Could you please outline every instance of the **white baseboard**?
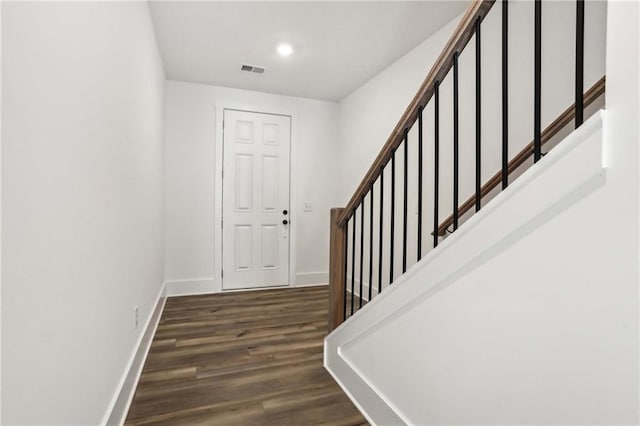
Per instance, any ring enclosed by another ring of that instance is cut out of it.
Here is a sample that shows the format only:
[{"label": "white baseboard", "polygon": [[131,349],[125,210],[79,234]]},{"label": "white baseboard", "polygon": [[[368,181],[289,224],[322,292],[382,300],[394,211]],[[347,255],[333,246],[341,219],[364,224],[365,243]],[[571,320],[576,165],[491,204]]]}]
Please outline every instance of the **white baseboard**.
[{"label": "white baseboard", "polygon": [[[223,290],[217,287],[214,278],[203,278],[183,280],[174,280],[166,281],[167,297],[194,295],[205,294],[218,293]],[[295,284],[291,287],[296,287],[322,285],[328,284],[328,272],[310,272],[306,273],[296,273]],[[255,287],[248,289],[234,289],[233,291],[248,291],[257,290]],[[226,291],[232,291],[227,289]]]},{"label": "white baseboard", "polygon": [[221,291],[215,287],[214,278],[210,277],[211,278],[203,278],[187,280],[174,280],[166,282],[167,293],[167,297],[192,295],[216,293]]},{"label": "white baseboard", "polygon": [[144,332],[141,334],[121,379],[116,392],[102,421],[101,425],[122,425],[126,419],[127,414],[148,353],[166,301],[166,282],[161,288],[154,308],[146,322]]},{"label": "white baseboard", "polygon": [[327,270],[322,272],[314,272],[296,273],[295,278],[295,286],[317,285],[322,284],[328,284],[329,280],[328,279],[329,274]]}]

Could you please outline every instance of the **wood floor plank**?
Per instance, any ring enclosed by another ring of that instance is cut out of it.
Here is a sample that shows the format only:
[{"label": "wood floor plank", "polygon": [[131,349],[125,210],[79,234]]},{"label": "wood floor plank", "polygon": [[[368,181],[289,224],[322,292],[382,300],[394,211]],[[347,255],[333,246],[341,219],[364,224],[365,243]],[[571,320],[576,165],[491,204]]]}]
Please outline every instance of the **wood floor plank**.
[{"label": "wood floor plank", "polygon": [[169,369],[157,371],[147,372],[143,372],[140,379],[140,383],[144,383],[163,382],[173,380],[178,380],[191,379],[196,378],[197,372],[197,367],[193,366],[188,367]]},{"label": "wood floor plank", "polygon": [[[127,424],[157,424],[175,418],[182,418],[193,415],[205,414],[211,412],[215,412],[219,410],[225,410],[237,406],[250,403],[254,399],[250,398],[240,400],[226,401],[205,405],[201,405],[197,407],[193,408],[175,410],[165,413],[127,420]],[[312,393],[319,392],[328,387],[336,388],[334,383],[320,385],[315,383],[296,388],[290,388],[278,390],[272,390],[262,395],[264,401],[273,398],[277,398],[281,396],[302,393]]]},{"label": "wood floor plank", "polygon": [[198,368],[196,375],[198,379],[217,376],[220,377],[231,373],[246,372],[253,370],[256,375],[260,370],[271,367],[282,366],[288,365],[293,361],[300,361],[317,363],[318,360],[322,361],[322,353],[312,353],[297,352],[288,354],[291,356],[282,356],[278,357],[272,356],[261,359],[255,356],[251,357],[259,359],[254,362],[245,362],[237,363],[223,367],[219,365],[211,366],[206,365]]},{"label": "wood floor plank", "polygon": [[326,424],[339,426],[364,425],[366,421],[323,367],[323,339],[327,332],[327,286],[295,289],[278,289],[168,298],[127,417],[126,425],[303,425]]}]

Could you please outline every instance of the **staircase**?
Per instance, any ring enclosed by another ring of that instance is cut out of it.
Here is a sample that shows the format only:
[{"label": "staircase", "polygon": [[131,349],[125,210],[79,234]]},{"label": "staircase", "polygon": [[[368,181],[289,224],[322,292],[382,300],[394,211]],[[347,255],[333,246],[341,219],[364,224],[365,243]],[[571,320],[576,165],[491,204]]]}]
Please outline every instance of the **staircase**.
[{"label": "staircase", "polygon": [[[534,69],[533,140],[509,160],[509,118],[508,29],[509,17],[508,0],[501,1],[502,53],[502,112],[501,169],[486,182],[482,181],[482,88],[481,24],[494,5],[493,0],[478,0],[471,4],[417,93],[407,108],[345,208],[333,208],[331,214],[331,249],[330,260],[331,304],[330,330],[335,328],[408,270],[408,239],[415,239],[418,263],[428,250],[422,245],[427,224],[423,222],[425,204],[430,203],[433,209],[433,223],[430,232],[433,250],[447,236],[456,232],[462,223],[480,210],[495,194],[496,189],[505,190],[518,174],[541,159],[558,134],[572,123],[577,130],[584,122],[585,110],[603,97],[606,88],[604,75],[584,93],[584,62],[585,2],[576,0],[575,101],[543,129],[541,125],[542,103],[542,0],[534,0]],[[475,42],[475,152],[463,153],[475,157],[475,192],[460,204],[460,172],[459,61],[471,39]],[[433,140],[433,179],[432,200],[425,200],[423,187],[426,161],[424,152],[425,110],[431,103],[434,115]],[[453,141],[442,141],[440,135],[440,86],[448,76],[453,78]],[[444,143],[453,143],[453,188],[443,188],[440,184],[440,146]],[[417,225],[415,235],[408,234],[408,202],[411,196],[417,197]],[[451,190],[452,214],[441,220],[440,208],[442,192]],[[417,132],[417,159],[409,159],[409,133]],[[417,171],[417,192],[409,195],[409,170],[415,164]],[[391,201],[385,204],[385,171],[389,168]],[[402,150],[401,188],[397,188],[398,171],[395,159]],[[382,258],[392,258],[385,273]],[[398,230],[401,229],[401,245],[397,247]],[[363,227],[366,214],[368,218],[368,228]],[[400,256],[401,264],[396,266],[396,256]],[[390,218],[388,224],[384,219],[387,213]],[[377,233],[377,242],[374,238],[374,226]],[[369,264],[363,264],[366,256]]]},{"label": "staircase", "polygon": [[[599,111],[605,92],[605,76],[585,87],[585,13],[590,4],[576,0],[574,21],[566,24],[575,27],[574,69],[569,70],[574,84],[574,101],[552,120],[545,118],[543,95],[543,11],[547,3],[540,0],[531,1],[533,74],[532,139],[522,149],[522,141],[510,141],[509,126],[522,126],[512,118],[509,66],[509,1],[503,0],[494,11],[494,1],[474,0],[345,208],[331,210],[329,330],[335,330],[325,339],[325,366],[373,424],[458,424],[574,422],[581,417],[565,407],[587,406],[594,388],[589,379],[577,385],[574,377],[595,364],[597,356],[588,356],[574,363],[541,354],[557,345],[556,357],[575,355],[577,347],[597,352],[596,330],[584,331],[579,322],[602,314],[595,305],[600,289],[579,286],[604,269],[601,265],[583,265],[588,256],[581,251],[594,248],[585,234],[588,220],[599,220],[596,206],[585,215],[583,205],[612,191],[606,171],[605,111]],[[483,85],[482,38],[484,20],[498,13],[501,36],[500,122],[483,121],[483,95]],[[470,49],[474,69],[475,117],[460,114],[460,63]],[[483,149],[500,152],[500,170],[483,181]],[[474,166],[472,195],[461,197],[461,156]],[[466,120],[474,125],[474,150],[460,151],[461,127]],[[442,136],[443,97],[451,95],[451,138]],[[452,144],[451,181],[443,184],[442,146]],[[571,403],[559,399],[555,388],[545,396],[544,387],[570,384],[567,389],[578,389]],[[501,140],[483,140],[482,126],[501,126]],[[613,382],[602,371],[593,372],[603,384]],[[413,201],[418,206],[415,218],[409,206]],[[553,374],[558,380],[535,381]],[[578,309],[571,303],[586,303],[588,308]],[[585,413],[594,414],[597,409],[584,408]],[[540,415],[531,414],[537,403]],[[442,91],[445,81],[452,90]],[[531,338],[519,343],[519,336]]]}]

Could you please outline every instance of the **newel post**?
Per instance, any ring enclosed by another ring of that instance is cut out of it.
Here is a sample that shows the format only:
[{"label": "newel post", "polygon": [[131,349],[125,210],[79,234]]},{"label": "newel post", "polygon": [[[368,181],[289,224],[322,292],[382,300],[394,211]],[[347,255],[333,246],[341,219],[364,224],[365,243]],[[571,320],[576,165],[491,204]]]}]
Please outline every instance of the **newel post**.
[{"label": "newel post", "polygon": [[330,243],[329,288],[329,310],[328,329],[330,333],[344,321],[345,307],[344,293],[345,291],[345,277],[346,255],[345,251],[346,245],[346,236],[344,227],[339,226],[338,221],[345,208],[332,208],[330,215]]}]

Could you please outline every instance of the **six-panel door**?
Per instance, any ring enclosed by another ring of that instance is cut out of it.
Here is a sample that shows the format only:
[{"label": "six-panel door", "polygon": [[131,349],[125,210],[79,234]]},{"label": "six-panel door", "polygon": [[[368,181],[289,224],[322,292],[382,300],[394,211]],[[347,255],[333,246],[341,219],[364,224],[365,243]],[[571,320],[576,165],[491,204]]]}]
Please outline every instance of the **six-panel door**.
[{"label": "six-panel door", "polygon": [[223,251],[223,289],[234,289],[289,285],[289,195],[290,117],[286,116],[231,110],[224,110],[223,153]]}]

